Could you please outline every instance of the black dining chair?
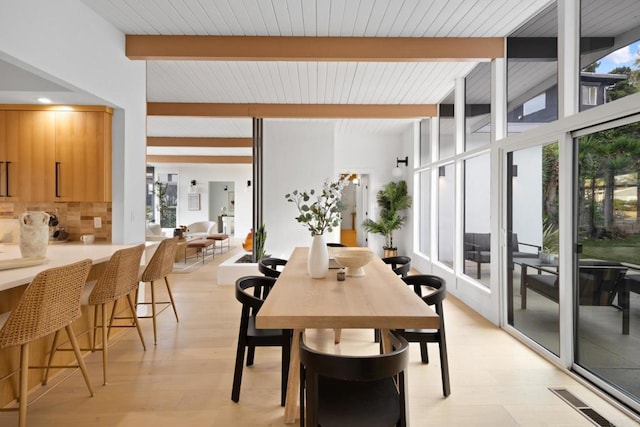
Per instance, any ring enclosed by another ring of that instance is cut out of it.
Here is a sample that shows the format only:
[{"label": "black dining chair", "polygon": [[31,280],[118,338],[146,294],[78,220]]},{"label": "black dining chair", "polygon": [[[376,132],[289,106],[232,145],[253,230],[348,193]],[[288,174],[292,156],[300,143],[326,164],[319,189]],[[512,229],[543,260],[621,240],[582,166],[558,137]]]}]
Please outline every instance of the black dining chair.
[{"label": "black dining chair", "polygon": [[346,247],[346,245],[341,243],[334,243],[330,242],[325,244],[327,245],[325,246],[330,247]]},{"label": "black dining chair", "polygon": [[395,256],[391,257],[382,258],[383,262],[391,266],[392,270],[398,275],[402,277],[406,277],[410,271],[411,267],[411,258],[407,256]]},{"label": "black dining chair", "polygon": [[405,426],[407,421],[405,372],[408,366],[409,356],[407,341],[392,331],[388,331],[393,351],[383,354],[351,356],[323,353],[308,347],[302,339],[300,346],[300,426],[326,427],[337,426],[363,427],[390,426]]},{"label": "black dining chair", "polygon": [[427,347],[427,343],[438,343],[440,356],[443,394],[446,397],[450,395],[450,385],[445,330],[445,324],[443,310],[443,301],[446,295],[446,282],[442,278],[431,275],[413,275],[403,278],[404,282],[413,288],[415,293],[422,298],[425,303],[436,308],[435,310],[439,317],[440,325],[438,329],[408,329],[395,331],[400,335],[404,337],[408,342],[416,342],[420,343],[421,355],[421,362],[427,364],[429,361]]},{"label": "black dining chair", "polygon": [[259,260],[258,266],[259,272],[263,274],[268,277],[278,278],[281,272],[282,271],[277,268],[286,266],[287,260],[278,258],[269,257]]},{"label": "black dining chair", "polygon": [[[407,256],[394,256],[392,257],[386,257],[382,259],[385,264],[390,265],[394,273],[403,278],[407,276],[411,268],[411,258]],[[374,342],[380,342],[379,330],[375,329],[374,332]]]},{"label": "black dining chair", "polygon": [[290,357],[291,339],[291,331],[280,329],[257,329],[255,325],[255,317],[275,283],[275,278],[263,276],[247,276],[239,278],[236,282],[236,298],[242,305],[241,319],[240,323],[232,393],[232,399],[235,403],[239,401],[245,354],[245,348],[249,349],[246,360],[247,367],[253,365],[255,351],[255,347],[264,346],[282,346],[281,398],[281,405],[284,406],[285,402]]}]

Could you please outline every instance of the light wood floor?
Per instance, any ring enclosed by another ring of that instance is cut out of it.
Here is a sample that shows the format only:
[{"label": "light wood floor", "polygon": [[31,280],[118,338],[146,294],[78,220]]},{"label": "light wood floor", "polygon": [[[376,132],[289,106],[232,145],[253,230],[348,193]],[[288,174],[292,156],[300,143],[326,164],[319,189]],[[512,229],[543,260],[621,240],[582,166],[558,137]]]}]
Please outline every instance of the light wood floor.
[{"label": "light wood floor", "polygon": [[[283,410],[279,405],[279,385],[280,353],[278,349],[257,348],[255,366],[245,369],[240,401],[237,405],[230,399],[240,308],[234,297],[233,286],[216,285],[216,265],[230,255],[216,255],[215,260],[191,272],[172,275],[172,286],[181,318],[178,324],[169,310],[159,316],[159,343],[153,347],[151,319],[141,320],[149,349],[145,353],[134,330],[127,331],[111,346],[110,379],[108,386],[101,386],[101,353],[89,354],[86,359],[96,394],[90,398],[79,372],[73,372],[31,405],[28,414],[28,426],[153,426],[281,426]],[[590,422],[548,390],[549,387],[565,387],[618,426],[638,425],[567,375],[452,297],[444,302],[449,351],[452,394],[446,400],[442,397],[437,347],[430,347],[431,364],[421,365],[417,345],[412,345],[409,378],[410,421],[413,426],[591,426]],[[376,351],[372,331],[345,330],[340,351]],[[0,413],[0,427],[17,425],[17,413]],[[321,342],[323,338],[332,339],[332,331],[309,333],[310,340]]]}]

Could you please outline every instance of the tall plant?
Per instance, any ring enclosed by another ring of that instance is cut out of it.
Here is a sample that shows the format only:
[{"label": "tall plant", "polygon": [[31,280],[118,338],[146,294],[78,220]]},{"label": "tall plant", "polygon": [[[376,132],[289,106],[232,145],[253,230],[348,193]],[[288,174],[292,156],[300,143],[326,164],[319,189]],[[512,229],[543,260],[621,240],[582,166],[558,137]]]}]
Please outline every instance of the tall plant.
[{"label": "tall plant", "polygon": [[377,221],[370,219],[365,220],[362,225],[366,232],[383,235],[385,240],[383,249],[388,250],[396,250],[393,241],[393,232],[402,228],[406,222],[407,217],[400,214],[405,210],[411,207],[412,203],[412,198],[408,193],[406,181],[402,180],[398,182],[390,182],[383,187],[376,195],[377,204],[380,208],[380,215]]}]

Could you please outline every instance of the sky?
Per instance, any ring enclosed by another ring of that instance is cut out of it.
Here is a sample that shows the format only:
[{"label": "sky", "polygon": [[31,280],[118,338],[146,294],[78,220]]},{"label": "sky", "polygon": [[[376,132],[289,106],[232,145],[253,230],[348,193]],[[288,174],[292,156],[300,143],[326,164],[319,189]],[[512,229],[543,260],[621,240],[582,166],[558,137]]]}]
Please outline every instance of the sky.
[{"label": "sky", "polygon": [[639,67],[634,64],[636,59],[640,58],[640,41],[637,41],[610,54],[598,61],[600,64],[596,71],[600,73],[608,73],[613,69],[622,66],[628,66],[635,70]]}]

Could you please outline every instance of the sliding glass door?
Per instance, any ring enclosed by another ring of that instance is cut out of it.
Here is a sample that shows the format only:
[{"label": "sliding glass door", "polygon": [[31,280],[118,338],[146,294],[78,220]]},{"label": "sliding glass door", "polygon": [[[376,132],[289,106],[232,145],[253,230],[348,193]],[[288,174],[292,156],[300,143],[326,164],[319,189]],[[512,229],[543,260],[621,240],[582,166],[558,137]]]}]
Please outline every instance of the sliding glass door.
[{"label": "sliding glass door", "polygon": [[585,134],[574,139],[577,156],[577,171],[575,209],[577,217],[576,242],[579,252],[575,269],[574,289],[575,319],[575,364],[586,371],[593,380],[605,382],[622,394],[640,401],[640,293],[640,218],[639,214],[640,122],[635,122]]},{"label": "sliding glass door", "polygon": [[554,143],[518,150],[508,153],[507,184],[507,271],[508,323],[522,333],[554,354],[559,355],[560,348],[559,321],[558,241],[558,143]]}]

